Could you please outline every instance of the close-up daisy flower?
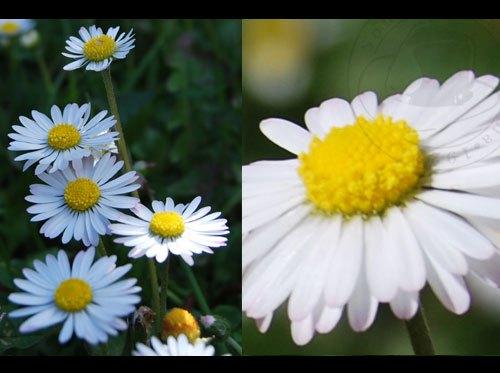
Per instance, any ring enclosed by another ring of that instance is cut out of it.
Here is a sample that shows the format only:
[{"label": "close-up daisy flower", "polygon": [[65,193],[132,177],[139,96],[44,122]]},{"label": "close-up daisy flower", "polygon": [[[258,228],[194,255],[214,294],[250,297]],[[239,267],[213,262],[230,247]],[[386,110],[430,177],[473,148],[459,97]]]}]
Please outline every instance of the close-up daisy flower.
[{"label": "close-up daisy flower", "polygon": [[134,48],[134,36],[131,29],[128,33],[123,32],[117,37],[120,27],[110,27],[106,33],[99,27],[93,25],[88,28],[82,27],[79,30],[80,38],[72,36],[66,41],[66,49],[69,53],[65,52],[61,53],[65,56],[77,60],[64,66],[64,70],[74,70],[84,66],[86,70],[102,71],[109,67],[114,59],[124,59],[132,48]]},{"label": "close-up daisy flower", "polygon": [[145,255],[150,258],[154,258],[161,263],[165,261],[170,253],[178,255],[190,266],[194,263],[192,255],[204,252],[212,254],[212,248],[222,247],[226,245],[227,238],[222,236],[229,233],[226,219],[219,218],[220,212],[209,213],[212,207],[208,206],[198,209],[202,197],[197,197],[187,204],[175,204],[171,198],[167,198],[165,202],[159,201],[152,201],[152,210],[139,203],[130,210],[140,219],[130,216],[122,215],[118,218],[119,224],[113,224],[109,226],[111,233],[121,236],[113,241],[132,248],[128,255],[134,259]]},{"label": "close-up daisy flower", "polygon": [[35,24],[33,20],[29,19],[0,19],[0,37],[11,37],[20,35],[25,33],[29,31],[33,28]]},{"label": "close-up daisy flower", "polygon": [[134,170],[116,178],[112,178],[123,168],[123,161],[116,162],[116,157],[107,153],[95,163],[94,157],[73,160],[68,168],[51,174],[42,173],[37,176],[46,184],[34,184],[30,186],[31,195],[24,198],[34,204],[26,210],[33,215],[31,221],[47,221],[41,226],[40,233],[49,238],[54,238],[62,234],[61,242],[65,244],[73,238],[78,241],[82,241],[87,246],[94,246],[98,244],[100,235],[110,234],[108,227],[110,220],[115,220],[122,214],[117,209],[131,209],[139,202],[138,198],[123,195],[139,189],[140,185],[133,182],[139,177]]},{"label": "close-up daisy flower", "polygon": [[215,350],[213,346],[207,344],[203,339],[199,339],[192,345],[183,333],[176,338],[171,336],[167,338],[167,343],[163,344],[158,338],[153,336],[150,340],[151,347],[141,343],[136,343],[136,350],[132,352],[132,356],[214,356]]},{"label": "close-up daisy flower", "polygon": [[[427,283],[444,306],[457,315],[469,310],[470,296],[463,277],[475,276],[494,286],[500,286],[500,240],[496,230],[500,217],[499,179],[496,170],[500,167],[495,125],[500,113],[500,93],[491,94],[498,84],[498,78],[490,75],[476,77],[472,71],[460,71],[441,84],[436,80],[424,77],[413,82],[403,93],[392,96],[379,103],[375,92],[363,92],[350,103],[335,97],[305,112],[306,129],[283,119],[266,119],[259,124],[263,134],[280,147],[294,154],[292,159],[254,162],[243,167],[243,311],[257,321],[260,331],[267,331],[275,310],[287,300],[293,340],[300,345],[308,343],[316,333],[330,333],[345,311],[353,331],[366,331],[374,321],[379,303],[387,303],[398,318],[411,319],[419,308],[419,293]],[[473,143],[473,147],[460,159],[456,152]],[[479,142],[488,135],[489,141]]]},{"label": "close-up daisy flower", "polygon": [[113,116],[106,117],[107,111],[103,110],[90,119],[91,109],[90,104],[79,105],[75,104],[67,104],[62,112],[57,105],[52,105],[50,118],[44,114],[34,110],[31,112],[33,119],[22,116],[18,117],[21,125],[12,125],[14,132],[7,135],[12,139],[7,149],[14,151],[24,152],[13,160],[18,161],[26,161],[23,168],[23,172],[32,165],[38,163],[35,171],[37,175],[45,171],[52,173],[67,168],[70,161],[74,160],[109,149],[117,138],[119,133],[108,130],[117,122]]},{"label": "close-up daisy flower", "polygon": [[23,269],[24,279],[15,279],[14,284],[24,292],[11,293],[8,298],[12,303],[24,306],[9,313],[9,318],[30,317],[20,325],[20,333],[31,333],[63,322],[58,338],[60,343],[66,343],[73,334],[91,344],[103,343],[107,341],[109,335],[114,336],[127,328],[127,323],[121,318],[135,311],[135,305],[141,300],[137,293],[142,289],[134,284],[138,281],[133,278],[118,281],[132,268],[131,263],[116,268],[116,256],[104,256],[94,262],[95,249],[91,247],[85,251],[78,251],[71,266],[65,252],[60,250],[56,257],[47,254],[45,262],[34,260],[34,269],[27,268]]}]

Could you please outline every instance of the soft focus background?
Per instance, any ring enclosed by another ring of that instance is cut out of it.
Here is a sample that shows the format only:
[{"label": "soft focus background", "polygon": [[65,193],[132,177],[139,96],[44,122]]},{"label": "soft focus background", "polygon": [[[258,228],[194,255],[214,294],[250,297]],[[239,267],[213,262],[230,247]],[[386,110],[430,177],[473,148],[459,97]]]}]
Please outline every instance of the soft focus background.
[{"label": "soft focus background", "polygon": [[[425,75],[442,81],[459,70],[472,69],[477,74],[500,74],[500,21],[492,20],[251,20],[243,22],[243,164],[262,159],[282,159],[291,158],[290,154],[267,140],[258,129],[259,121],[269,117],[284,118],[304,126],[303,116],[308,108],[319,105],[324,100],[335,97],[351,100],[359,93],[368,90],[376,91],[380,101],[388,96],[402,91],[412,81]],[[404,323],[393,316],[388,306],[381,306],[374,324],[366,333],[356,333],[351,330],[345,316],[330,334],[316,336],[311,343],[301,348],[292,342],[285,305],[276,315],[267,334],[260,334],[252,321],[244,316],[243,329],[245,354],[298,354],[302,355],[329,354],[347,355],[356,354],[413,354]],[[445,310],[428,288],[422,296],[436,350],[439,354],[500,355],[500,291],[486,288],[476,281],[470,285],[473,300],[470,311],[462,316],[457,316]]]},{"label": "soft focus background", "polygon": [[[178,203],[191,201],[196,195],[202,195],[202,205],[211,205],[214,211],[222,211],[231,232],[227,247],[214,250],[217,254],[196,256],[193,270],[214,314],[221,315],[230,321],[234,338],[241,343],[241,211],[241,22],[237,20],[170,20],[166,21],[134,20],[113,21],[89,20],[54,21],[36,20],[36,28],[40,37],[39,43],[29,47],[22,46],[17,40],[0,39],[0,159],[0,333],[0,354],[32,355],[59,354],[67,355],[100,354],[99,349],[90,349],[75,338],[61,349],[57,341],[57,327],[48,332],[18,336],[17,323],[11,322],[4,313],[10,309],[6,299],[13,288],[12,278],[19,276],[21,267],[30,266],[34,258],[40,258],[61,248],[60,239],[47,240],[38,233],[41,224],[30,223],[25,199],[29,185],[39,180],[33,174],[34,166],[23,174],[22,163],[12,161],[17,153],[7,152],[8,134],[20,115],[29,116],[32,109],[47,113],[53,103],[63,107],[68,103],[92,102],[92,115],[108,107],[100,74],[81,70],[66,72],[61,68],[71,60],[61,55],[68,37],[76,34],[80,27],[96,24],[106,30],[110,26],[120,25],[123,32],[133,28],[136,35],[135,47],[125,60],[112,63],[112,75],[118,95],[118,103],[126,137],[136,169],[145,179],[145,188],[140,190],[143,203],[150,205],[150,198],[163,199],[170,195]],[[198,306],[178,259],[170,262],[170,294],[167,307],[180,306],[198,313]],[[134,261],[134,268],[128,275],[139,278],[143,299],[150,299],[145,258]],[[106,243],[108,251],[118,255],[120,265],[128,262],[126,247],[112,244],[108,236]],[[110,353],[121,354],[124,349],[125,332],[110,342]],[[71,256],[83,247],[73,241],[65,248]]]}]

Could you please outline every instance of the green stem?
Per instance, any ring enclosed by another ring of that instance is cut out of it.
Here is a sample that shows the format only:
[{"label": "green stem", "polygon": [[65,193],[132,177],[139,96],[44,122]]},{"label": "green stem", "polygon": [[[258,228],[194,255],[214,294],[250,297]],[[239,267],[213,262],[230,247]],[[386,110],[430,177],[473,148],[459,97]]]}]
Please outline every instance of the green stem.
[{"label": "green stem", "polygon": [[148,270],[150,279],[152,294],[152,307],[155,314],[155,320],[154,327],[155,335],[159,336],[161,324],[161,309],[159,293],[159,287],[156,268],[154,261],[152,259],[148,259],[147,264],[148,262]]},{"label": "green stem", "polygon": [[[118,146],[119,152],[124,162],[125,169],[126,173],[132,171],[131,161],[126,142],[124,133],[119,114],[118,107],[111,76],[110,68],[109,68],[102,72],[102,76],[107,96],[108,102],[111,112],[115,118],[116,122],[115,127],[119,134]],[[148,270],[151,284],[152,298],[152,307],[156,315],[155,324],[155,334],[159,334],[161,324],[160,320],[161,314],[159,291],[160,291],[154,259],[149,258],[147,259],[148,265]],[[137,198],[140,198],[137,190],[131,193]]]},{"label": "green stem", "polygon": [[185,272],[192,289],[199,305],[201,310],[206,314],[210,314],[211,312],[207,302],[199,285],[197,280],[192,271],[191,267],[182,260],[181,261],[182,268]]},{"label": "green stem", "polygon": [[[181,260],[181,265],[185,272],[192,289],[202,312],[206,314],[212,314],[210,309],[197,280],[192,271],[191,267]],[[238,343],[230,336],[226,339],[226,343],[233,347],[240,356],[242,350]],[[219,348],[223,353],[227,352],[227,349],[223,343],[218,344]]]},{"label": "green stem", "polygon": [[[113,115],[116,121],[115,127],[119,134],[118,144],[119,152],[124,162],[125,166],[125,171],[128,172],[132,171],[132,169],[130,157],[126,143],[123,128],[121,122],[117,104],[116,96],[114,90],[111,75],[110,68],[108,68],[102,72],[103,81],[105,86],[107,97],[111,112]],[[133,195],[138,198],[139,198],[138,192],[134,190]]]},{"label": "green stem", "polygon": [[410,338],[411,342],[415,355],[422,356],[426,356],[435,355],[435,352],[432,340],[431,341],[430,333],[422,305],[420,305],[419,309],[413,318],[405,322]]},{"label": "green stem", "polygon": [[165,315],[167,308],[167,299],[168,285],[169,269],[169,265],[170,261],[168,257],[166,263],[162,266],[160,268],[161,289],[160,298],[160,305],[161,315]]},{"label": "green stem", "polygon": [[226,339],[226,343],[230,346],[236,351],[238,355],[242,355],[242,347],[230,336]]},{"label": "green stem", "polygon": [[175,304],[180,306],[181,305],[183,304],[183,300],[176,294],[172,291],[168,289],[167,290],[167,297],[172,300]]}]

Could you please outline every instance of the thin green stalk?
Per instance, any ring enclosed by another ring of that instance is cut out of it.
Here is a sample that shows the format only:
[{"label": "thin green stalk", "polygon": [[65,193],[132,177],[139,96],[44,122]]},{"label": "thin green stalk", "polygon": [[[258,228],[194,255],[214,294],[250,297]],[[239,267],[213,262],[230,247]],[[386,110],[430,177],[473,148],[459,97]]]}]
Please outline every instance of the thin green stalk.
[{"label": "thin green stalk", "polygon": [[169,269],[169,265],[170,261],[167,257],[166,263],[162,266],[160,268],[161,289],[160,298],[160,302],[161,316],[165,315],[167,308],[167,297],[168,287]]},{"label": "thin green stalk", "polygon": [[[132,169],[130,157],[125,139],[124,133],[121,122],[119,113],[115,94],[111,76],[110,68],[108,68],[102,72],[102,76],[107,96],[109,106],[112,113],[116,121],[115,127],[119,134],[118,144],[119,152],[124,162],[126,172],[132,171]],[[138,198],[139,198],[138,192],[134,190],[133,195]]]},{"label": "thin green stalk", "polygon": [[200,287],[196,278],[193,273],[191,268],[182,260],[180,260],[182,267],[185,272],[187,277],[201,310],[206,314],[210,314],[211,312],[207,302]]},{"label": "thin green stalk", "polygon": [[435,355],[435,352],[432,340],[431,341],[430,333],[422,305],[420,305],[419,309],[413,318],[405,322],[410,338],[411,342],[415,355],[422,356],[426,356]]},{"label": "thin green stalk", "polygon": [[242,347],[230,336],[226,339],[226,343],[234,349],[238,354],[238,355],[242,355]]},{"label": "thin green stalk", "polygon": [[147,264],[148,262],[148,270],[150,279],[152,294],[152,307],[154,312],[156,316],[154,326],[155,335],[159,336],[161,324],[161,309],[159,293],[159,287],[156,268],[154,261],[152,259],[148,259]]},{"label": "thin green stalk", "polygon": [[[211,314],[211,311],[196,278],[193,273],[191,268],[185,262],[181,260],[181,264],[187,276],[189,282],[199,305],[201,310],[206,314]],[[233,348],[238,354],[242,355],[242,349],[240,345],[230,336],[224,341]],[[227,350],[222,342],[218,347],[223,350]]]},{"label": "thin green stalk", "polygon": [[183,300],[176,294],[172,291],[168,289],[167,290],[167,297],[173,301],[176,305],[181,305],[183,304]]},{"label": "thin green stalk", "polygon": [[[124,133],[121,122],[111,76],[110,68],[109,68],[102,72],[102,76],[107,96],[108,102],[111,112],[115,118],[116,122],[115,127],[119,134],[118,149],[124,163],[126,173],[132,171],[131,161],[126,142]],[[147,259],[148,265],[148,270],[151,284],[152,298],[152,307],[156,315],[155,324],[155,334],[159,334],[160,326],[161,324],[159,320],[161,312],[159,294],[159,287],[155,263],[153,259],[149,258]],[[140,198],[138,191],[131,192],[136,198]]]}]

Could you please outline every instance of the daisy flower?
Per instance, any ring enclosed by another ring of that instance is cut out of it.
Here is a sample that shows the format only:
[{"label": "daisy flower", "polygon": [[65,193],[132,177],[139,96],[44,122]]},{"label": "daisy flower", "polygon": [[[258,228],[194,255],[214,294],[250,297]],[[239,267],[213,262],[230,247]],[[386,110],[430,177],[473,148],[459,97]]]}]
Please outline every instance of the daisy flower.
[{"label": "daisy flower", "polygon": [[133,207],[139,202],[138,198],[123,195],[139,188],[140,184],[132,184],[139,177],[134,170],[116,178],[113,178],[123,166],[123,161],[115,162],[117,158],[107,153],[96,162],[92,156],[72,161],[69,167],[51,174],[43,173],[37,176],[46,184],[34,184],[30,186],[31,194],[24,199],[34,204],[26,210],[33,215],[31,221],[46,221],[41,227],[40,232],[50,239],[62,235],[62,243],[66,244],[72,238],[78,241],[82,241],[87,246],[94,246],[98,244],[100,235],[108,234],[109,219],[115,219],[122,214],[117,209],[128,209]]},{"label": "daisy flower", "polygon": [[167,344],[163,344],[158,338],[153,336],[150,340],[151,347],[141,343],[136,343],[136,350],[132,352],[132,356],[213,356],[215,352],[214,347],[206,344],[205,340],[199,339],[192,345],[183,333],[176,338],[171,336],[167,338]]},{"label": "daisy flower", "polygon": [[34,21],[30,19],[0,19],[0,37],[11,37],[20,35],[25,33],[31,30],[34,26]]},{"label": "daisy flower", "polygon": [[[463,314],[469,308],[470,296],[463,279],[464,275],[474,275],[495,286],[500,285],[500,237],[496,231],[500,218],[500,179],[495,176],[500,168],[500,144],[495,127],[500,111],[500,93],[490,95],[498,84],[497,77],[487,75],[476,78],[469,70],[455,74],[441,85],[435,79],[419,78],[401,94],[389,97],[379,105],[375,93],[367,92],[357,96],[351,103],[334,97],[305,113],[306,129],[282,119],[268,119],[260,122],[261,131],[274,143],[296,155],[293,159],[255,162],[243,167],[243,309],[248,316],[255,319],[262,333],[268,328],[274,311],[287,300],[293,340],[300,345],[308,343],[316,332],[327,333],[334,328],[345,309],[351,326],[355,331],[364,331],[373,323],[379,303],[389,303],[394,314],[401,319],[412,319],[419,305],[419,293],[427,282],[444,306],[456,314]],[[466,157],[450,159],[450,153],[463,149],[468,142],[473,145]],[[482,146],[476,144],[487,135]]]},{"label": "daisy flower", "polygon": [[65,49],[70,53],[63,52],[62,55],[77,60],[64,66],[63,70],[74,70],[86,65],[86,70],[102,71],[109,67],[113,59],[124,59],[133,47],[135,39],[131,29],[127,34],[124,32],[117,38],[119,27],[110,27],[105,34],[101,28],[94,25],[87,29],[82,26],[79,31],[80,39],[76,37],[72,36],[67,40]]},{"label": "daisy flower", "polygon": [[108,131],[116,122],[113,116],[106,117],[107,111],[103,110],[90,119],[91,108],[90,104],[79,105],[75,104],[67,104],[62,112],[55,104],[51,109],[51,118],[35,110],[31,112],[33,119],[22,116],[18,118],[22,125],[12,125],[14,132],[7,135],[12,139],[7,149],[14,151],[20,151],[24,153],[16,157],[14,161],[26,161],[23,168],[23,172],[32,165],[38,162],[35,172],[37,175],[45,171],[51,173],[65,169],[70,161],[80,159],[93,153],[108,149],[118,136],[117,132]]},{"label": "daisy flower", "polygon": [[108,335],[114,336],[127,328],[127,323],[121,318],[133,312],[141,297],[134,295],[142,289],[134,284],[138,281],[134,278],[117,281],[132,268],[131,263],[116,268],[116,256],[102,257],[93,264],[95,249],[92,247],[85,251],[78,252],[71,267],[66,252],[59,250],[57,257],[48,254],[44,262],[34,260],[34,269],[23,268],[24,279],[14,279],[15,285],[24,292],[10,293],[8,300],[23,307],[8,313],[11,318],[31,316],[20,325],[20,333],[28,333],[63,322],[59,335],[59,343],[66,343],[73,334],[91,344],[103,343],[108,340]]},{"label": "daisy flower", "polygon": [[171,198],[167,198],[165,202],[157,201],[152,202],[153,212],[145,206],[139,203],[130,210],[140,219],[122,214],[118,219],[121,224],[113,224],[109,226],[111,233],[122,236],[113,241],[133,248],[129,253],[129,257],[137,258],[145,255],[150,258],[155,257],[160,264],[166,260],[170,252],[175,255],[180,255],[187,264],[193,265],[192,254],[213,253],[212,248],[220,247],[226,245],[227,238],[221,236],[229,233],[226,219],[218,218],[222,213],[216,212],[209,214],[211,206],[203,207],[196,211],[202,199],[198,196],[186,205],[182,204],[175,205]]}]

